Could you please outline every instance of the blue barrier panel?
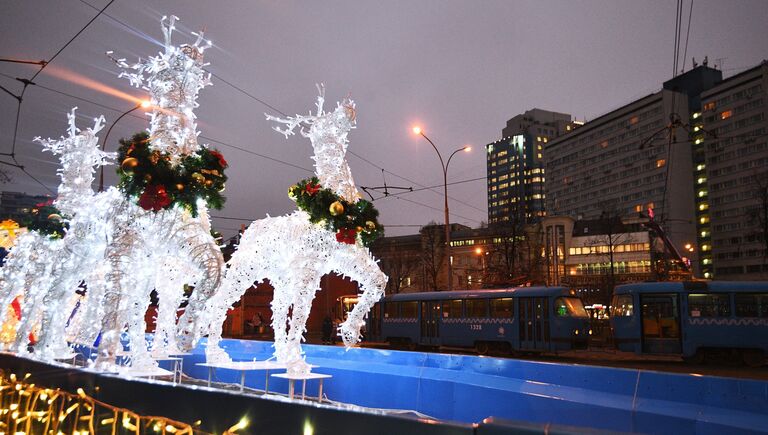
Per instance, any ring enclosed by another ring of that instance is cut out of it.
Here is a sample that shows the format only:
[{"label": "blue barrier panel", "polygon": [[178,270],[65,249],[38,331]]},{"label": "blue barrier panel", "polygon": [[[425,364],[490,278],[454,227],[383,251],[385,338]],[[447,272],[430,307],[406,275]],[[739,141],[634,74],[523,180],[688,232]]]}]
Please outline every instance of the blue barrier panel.
[{"label": "blue barrier panel", "polygon": [[[768,429],[768,382],[599,367],[573,364],[561,364],[486,357],[354,348],[348,351],[336,346],[304,345],[307,361],[319,367],[313,371],[333,375],[324,385],[324,391],[331,400],[376,408],[413,410],[441,420],[476,423],[489,417],[629,432],[664,433],[746,433]],[[271,342],[224,340],[223,345],[234,360],[263,360],[272,356]],[[204,361],[203,343],[183,363],[187,375],[207,379],[207,369],[193,364]],[[227,370],[216,370],[216,380],[239,384],[241,373]],[[246,374],[246,385],[261,389],[264,385],[264,372]],[[287,382],[273,378],[270,382],[270,391],[287,392]],[[317,395],[317,386],[309,382],[306,394]]]}]

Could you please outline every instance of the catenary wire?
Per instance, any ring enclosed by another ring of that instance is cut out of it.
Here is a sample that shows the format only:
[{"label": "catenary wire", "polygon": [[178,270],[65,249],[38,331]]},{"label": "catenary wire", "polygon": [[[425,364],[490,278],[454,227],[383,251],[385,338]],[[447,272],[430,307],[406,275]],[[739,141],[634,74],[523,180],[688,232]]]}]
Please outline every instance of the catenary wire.
[{"label": "catenary wire", "polygon": [[[206,70],[214,77],[246,96],[258,102],[273,111],[283,116],[289,116],[283,111],[271,104],[229,81],[212,71]],[[352,150],[347,150],[349,154],[378,169],[382,170],[391,175],[420,187],[425,187],[424,185],[406,177],[385,169],[357,153]],[[106,13],[102,14],[128,29],[132,31],[141,33],[138,29],[123,21],[109,14]],[[451,200],[473,209],[484,214],[488,212],[487,211],[454,197],[448,196]],[[82,3],[94,9],[98,8],[85,0],[78,0]],[[444,194],[433,189],[436,188],[429,188],[428,190],[434,193],[442,196]]]},{"label": "catenary wire", "polygon": [[[234,148],[250,154],[254,155],[289,166],[309,172],[314,172],[306,168],[249,150],[236,146],[220,140],[201,135],[199,137],[225,146]],[[117,112],[121,112],[121,110],[92,100],[67,93],[47,86],[36,84],[36,86],[49,91],[55,93],[95,105],[95,106],[110,110]],[[412,200],[406,200],[408,202],[438,211],[443,211],[434,207]],[[451,215],[461,218],[467,221],[473,222],[477,220],[459,215],[453,212],[450,212]],[[133,117],[141,120],[145,119],[139,115],[129,114]],[[13,77],[1,72],[0,75],[9,78]],[[47,189],[53,193],[47,186],[41,184]]]}]

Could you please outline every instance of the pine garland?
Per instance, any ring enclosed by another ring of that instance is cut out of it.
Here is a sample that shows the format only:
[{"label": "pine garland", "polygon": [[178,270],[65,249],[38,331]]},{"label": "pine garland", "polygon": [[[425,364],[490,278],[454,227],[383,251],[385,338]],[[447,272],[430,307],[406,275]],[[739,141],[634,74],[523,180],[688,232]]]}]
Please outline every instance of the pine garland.
[{"label": "pine garland", "polygon": [[289,188],[289,197],[296,202],[299,208],[309,214],[311,223],[321,224],[330,231],[334,232],[338,241],[342,243],[354,244],[358,237],[364,246],[368,247],[374,241],[384,233],[384,229],[378,222],[378,212],[369,201],[361,199],[351,204],[331,190],[320,185],[317,177],[311,178],[302,180]]},{"label": "pine garland", "polygon": [[59,210],[53,206],[51,201],[39,204],[22,220],[22,226],[27,227],[29,231],[34,231],[47,236],[52,239],[58,239],[64,236],[69,227],[66,217],[62,216]]},{"label": "pine garland", "polygon": [[169,154],[150,149],[150,138],[146,132],[135,134],[130,140],[120,139],[119,158],[121,165],[118,171],[120,178],[119,188],[128,197],[137,198],[140,206],[147,210],[157,211],[171,208],[177,205],[190,211],[193,216],[197,216],[197,200],[202,197],[210,208],[219,209],[223,207],[225,199],[222,194],[227,178],[224,172],[228,165],[219,151],[203,148],[193,154],[185,156],[174,166]]}]

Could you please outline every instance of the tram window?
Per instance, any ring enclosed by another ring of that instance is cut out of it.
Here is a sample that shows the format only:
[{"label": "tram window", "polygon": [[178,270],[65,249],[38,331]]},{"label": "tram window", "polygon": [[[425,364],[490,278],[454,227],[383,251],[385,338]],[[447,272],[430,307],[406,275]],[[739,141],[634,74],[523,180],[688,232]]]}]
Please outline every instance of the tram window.
[{"label": "tram window", "polygon": [[559,316],[585,317],[589,317],[588,313],[586,312],[580,299],[573,297],[557,297],[554,306],[556,315]]},{"label": "tram window", "polygon": [[768,294],[735,294],[735,308],[736,316],[741,317],[757,317],[768,318]]},{"label": "tram window", "polygon": [[730,316],[730,298],[728,294],[689,294],[688,298],[689,314],[692,317],[723,317]]},{"label": "tram window", "polygon": [[385,310],[384,317],[387,318],[395,318],[399,317],[398,309],[399,307],[399,303],[397,302],[388,302],[386,303],[385,304]]},{"label": "tram window", "polygon": [[491,299],[490,302],[491,313],[491,317],[498,318],[511,318],[513,311],[513,298],[501,298],[499,299]]},{"label": "tram window", "polygon": [[464,302],[466,302],[467,313],[467,317],[476,318],[487,317],[487,313],[488,299],[468,299]]},{"label": "tram window", "polygon": [[442,302],[442,312],[444,318],[458,318],[462,317],[462,300],[448,300]]},{"label": "tram window", "polygon": [[622,295],[614,295],[612,302],[612,315],[616,317],[631,317],[633,314],[633,299],[632,295],[624,294]]},{"label": "tram window", "polygon": [[401,317],[406,318],[418,318],[418,301],[409,301],[407,302],[402,302],[402,313]]}]

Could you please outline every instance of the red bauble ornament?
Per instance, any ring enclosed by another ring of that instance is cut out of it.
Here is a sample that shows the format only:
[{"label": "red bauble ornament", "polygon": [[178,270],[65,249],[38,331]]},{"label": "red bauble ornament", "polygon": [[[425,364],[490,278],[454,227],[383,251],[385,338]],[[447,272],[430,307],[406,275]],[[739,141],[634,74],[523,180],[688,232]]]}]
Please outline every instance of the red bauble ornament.
[{"label": "red bauble ornament", "polygon": [[148,186],[139,198],[138,205],[146,210],[158,211],[170,205],[171,200],[166,191],[165,187],[161,185],[153,185]]},{"label": "red bauble ornament", "polygon": [[336,240],[341,243],[352,244],[356,244],[356,237],[357,233],[356,229],[352,228],[340,228],[336,234]]},{"label": "red bauble ornament", "polygon": [[219,163],[222,168],[227,168],[228,164],[221,153],[217,151],[211,149],[210,154],[212,155],[218,159]]},{"label": "red bauble ornament", "polygon": [[318,192],[321,188],[322,187],[318,184],[314,184],[314,186],[310,181],[305,187],[305,191],[311,196],[312,196]]}]

